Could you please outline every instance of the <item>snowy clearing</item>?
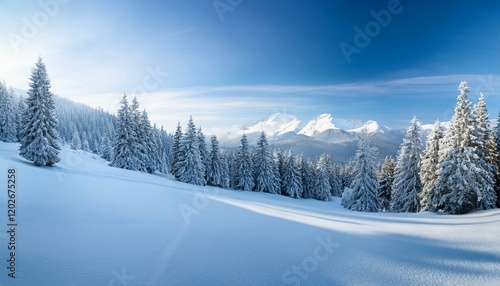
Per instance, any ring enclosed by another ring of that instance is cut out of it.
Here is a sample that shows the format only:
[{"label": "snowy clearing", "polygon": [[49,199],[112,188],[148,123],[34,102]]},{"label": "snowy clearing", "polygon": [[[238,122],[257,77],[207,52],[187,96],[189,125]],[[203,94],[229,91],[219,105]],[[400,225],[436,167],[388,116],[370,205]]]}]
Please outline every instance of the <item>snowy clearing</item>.
[{"label": "snowy clearing", "polygon": [[2,191],[0,205],[2,231],[0,237],[1,285],[284,285],[500,285],[500,208],[458,216],[429,213],[405,214],[352,212],[341,207],[339,197],[332,202],[288,198],[283,196],[194,186],[177,182],[168,176],[157,173],[153,175],[108,167],[105,161],[92,154],[63,148],[61,162],[53,167],[36,167],[18,156],[19,143],[0,143],[0,162],[3,184],[7,183],[7,168],[17,169],[17,242],[16,279],[7,276],[7,191]]}]

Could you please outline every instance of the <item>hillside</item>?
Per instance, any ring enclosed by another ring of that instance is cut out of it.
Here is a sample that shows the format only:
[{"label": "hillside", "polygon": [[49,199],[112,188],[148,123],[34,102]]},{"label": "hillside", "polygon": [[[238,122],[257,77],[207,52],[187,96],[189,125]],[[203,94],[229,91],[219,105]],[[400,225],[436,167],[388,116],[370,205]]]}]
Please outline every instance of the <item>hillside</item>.
[{"label": "hillside", "polygon": [[[479,212],[458,216],[429,213],[405,214],[352,212],[340,207],[338,197],[331,202],[288,198],[275,195],[200,187],[180,183],[165,175],[140,173],[108,167],[106,162],[94,155],[86,152],[63,149],[60,163],[53,167],[36,167],[17,156],[17,143],[0,143],[0,164],[5,175],[8,168],[16,168],[18,177],[17,277],[13,279],[6,276],[6,232],[2,232],[0,254],[3,270],[0,280],[1,285],[279,285],[498,285],[500,278],[500,209]],[[6,214],[6,191],[0,203],[0,213]]]}]

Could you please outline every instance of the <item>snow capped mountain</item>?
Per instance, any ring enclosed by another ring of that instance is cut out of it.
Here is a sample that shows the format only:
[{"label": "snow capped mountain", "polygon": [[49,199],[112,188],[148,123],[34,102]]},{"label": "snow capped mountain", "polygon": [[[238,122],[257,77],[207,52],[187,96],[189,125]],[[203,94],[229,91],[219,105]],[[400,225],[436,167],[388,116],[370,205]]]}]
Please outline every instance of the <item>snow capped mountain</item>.
[{"label": "snow capped mountain", "polygon": [[319,115],[305,124],[294,115],[280,113],[276,113],[266,118],[243,130],[247,134],[255,134],[265,132],[268,137],[278,137],[288,133],[303,135],[310,137],[314,137],[328,130],[341,130],[357,134],[368,134],[383,133],[390,130],[389,128],[379,125],[376,121],[370,120],[365,122],[360,120],[352,119],[335,118],[330,114],[325,113]]},{"label": "snow capped mountain", "polygon": [[364,123],[361,127],[346,130],[349,132],[365,134],[373,134],[378,132],[381,133],[386,133],[384,132],[391,130],[387,127],[383,126],[379,126],[379,125],[376,121],[368,120],[368,121]]},{"label": "snow capped mountain", "polygon": [[339,129],[332,123],[333,117],[329,114],[321,114],[314,119],[308,122],[306,126],[299,131],[298,134],[302,134],[308,136],[312,136],[330,129]]},{"label": "snow capped mountain", "polygon": [[301,121],[297,119],[294,115],[290,115],[281,113],[275,113],[267,118],[245,129],[245,133],[250,133],[248,134],[265,132],[267,136],[279,136],[285,134],[289,132],[295,132],[298,128]]}]

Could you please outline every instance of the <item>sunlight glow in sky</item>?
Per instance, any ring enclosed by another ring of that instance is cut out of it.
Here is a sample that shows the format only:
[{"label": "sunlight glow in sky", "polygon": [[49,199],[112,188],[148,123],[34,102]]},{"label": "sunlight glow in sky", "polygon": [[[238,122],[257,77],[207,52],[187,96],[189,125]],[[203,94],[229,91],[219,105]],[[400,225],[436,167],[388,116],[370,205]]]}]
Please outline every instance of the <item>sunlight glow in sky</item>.
[{"label": "sunlight glow in sky", "polygon": [[29,74],[38,56],[42,55],[52,82],[52,91],[60,96],[115,112],[122,93],[138,96],[141,107],[147,109],[153,121],[173,132],[178,121],[185,122],[191,114],[197,125],[210,128],[248,124],[278,112],[293,114],[306,121],[322,113],[330,113],[335,117],[374,120],[391,127],[406,127],[415,114],[423,123],[450,119],[458,92],[457,87],[461,80],[469,80],[472,100],[477,99],[479,92],[484,92],[492,119],[500,110],[500,1],[460,1],[398,0],[370,1],[326,0],[322,1],[248,0],[89,1],[53,0],[28,1],[0,0],[0,79],[13,87],[27,90]]}]

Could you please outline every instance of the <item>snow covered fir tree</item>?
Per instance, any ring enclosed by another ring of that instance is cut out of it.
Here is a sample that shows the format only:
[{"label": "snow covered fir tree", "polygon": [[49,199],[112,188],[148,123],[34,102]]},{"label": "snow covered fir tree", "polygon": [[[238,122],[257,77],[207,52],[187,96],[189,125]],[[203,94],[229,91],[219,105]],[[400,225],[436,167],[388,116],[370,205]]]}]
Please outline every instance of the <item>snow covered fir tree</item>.
[{"label": "snow covered fir tree", "polygon": [[50,90],[50,80],[41,57],[39,57],[35,67],[32,72],[30,79],[28,94],[26,101],[26,107],[22,116],[22,125],[20,133],[20,140],[21,144],[20,151],[20,155],[28,160],[32,161],[37,166],[51,166],[60,161],[59,154],[61,149],[59,145],[59,137],[57,129],[58,122],[56,114],[55,105],[52,92]]},{"label": "snow covered fir tree", "polygon": [[420,178],[422,185],[422,190],[419,195],[421,211],[434,211],[433,203],[436,183],[439,176],[439,171],[441,170],[440,161],[440,145],[444,132],[442,126],[438,119],[435,123],[431,132],[428,136],[425,150],[423,152],[421,160]]},{"label": "snow covered fir tree", "polygon": [[391,202],[390,207],[393,212],[418,212],[420,209],[419,195],[422,189],[420,178],[421,145],[421,132],[420,124],[415,117],[413,118],[412,123],[407,132],[400,149],[394,171],[394,179],[392,189]]},{"label": "snow covered fir tree", "polygon": [[377,151],[374,147],[370,146],[366,140],[360,140],[356,153],[354,166],[355,176],[350,187],[345,189],[342,198],[342,205],[346,208],[351,210],[367,212],[378,212],[380,208],[380,204],[378,200],[378,190],[379,186],[376,177],[376,160],[378,156]]}]

